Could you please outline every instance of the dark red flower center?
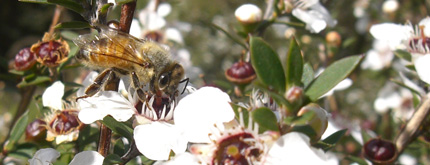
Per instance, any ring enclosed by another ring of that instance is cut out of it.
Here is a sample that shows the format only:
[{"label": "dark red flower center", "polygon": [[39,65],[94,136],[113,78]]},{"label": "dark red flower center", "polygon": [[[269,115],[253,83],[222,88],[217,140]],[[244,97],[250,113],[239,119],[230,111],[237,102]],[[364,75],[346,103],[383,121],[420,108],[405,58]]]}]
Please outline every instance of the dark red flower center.
[{"label": "dark red flower center", "polygon": [[51,122],[49,126],[58,134],[64,134],[74,130],[79,129],[79,127],[81,124],[81,123],[78,118],[78,112],[74,110],[64,110],[59,113],[56,116]]},{"label": "dark red flower center", "polygon": [[261,150],[258,148],[254,147],[255,140],[252,134],[243,132],[241,133],[229,136],[226,138],[221,140],[218,144],[217,150],[215,152],[215,156],[213,160],[212,164],[226,164],[243,165],[247,165],[251,163],[250,160],[256,160],[260,156]]}]

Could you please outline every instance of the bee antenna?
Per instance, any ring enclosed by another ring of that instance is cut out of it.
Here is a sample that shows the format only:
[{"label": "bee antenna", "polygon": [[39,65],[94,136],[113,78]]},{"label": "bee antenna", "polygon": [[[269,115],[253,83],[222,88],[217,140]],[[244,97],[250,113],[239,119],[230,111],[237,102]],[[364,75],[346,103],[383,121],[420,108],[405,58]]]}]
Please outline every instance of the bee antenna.
[{"label": "bee antenna", "polygon": [[178,83],[182,83],[186,82],[186,83],[182,92],[180,93],[183,94],[184,93],[187,86],[189,82],[189,78],[186,78],[182,80]]}]

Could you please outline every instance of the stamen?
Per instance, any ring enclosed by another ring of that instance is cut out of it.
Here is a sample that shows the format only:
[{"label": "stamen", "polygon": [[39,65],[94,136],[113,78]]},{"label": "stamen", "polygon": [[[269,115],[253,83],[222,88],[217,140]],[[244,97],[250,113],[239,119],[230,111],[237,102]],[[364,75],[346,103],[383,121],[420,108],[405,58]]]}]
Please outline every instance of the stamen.
[{"label": "stamen", "polygon": [[163,120],[165,117],[166,110],[166,106],[163,106],[162,115],[161,113],[160,120]]}]

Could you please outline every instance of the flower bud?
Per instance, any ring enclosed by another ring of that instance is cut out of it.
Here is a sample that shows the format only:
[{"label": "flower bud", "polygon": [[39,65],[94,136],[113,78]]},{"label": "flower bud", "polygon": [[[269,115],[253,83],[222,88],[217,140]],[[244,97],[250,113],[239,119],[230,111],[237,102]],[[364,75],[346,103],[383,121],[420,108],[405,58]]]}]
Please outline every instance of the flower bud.
[{"label": "flower bud", "polygon": [[244,29],[245,33],[249,33],[253,31],[256,27],[256,25],[262,21],[262,10],[255,5],[251,4],[245,4],[236,9],[235,14],[236,19],[241,23]]},{"label": "flower bud", "polygon": [[397,0],[388,0],[384,1],[384,2],[382,6],[382,9],[384,13],[389,14],[394,13],[396,10],[397,12],[397,10],[399,6],[399,4]]},{"label": "flower bud", "polygon": [[236,9],[235,14],[236,17],[238,21],[244,24],[251,24],[260,22],[262,19],[262,10],[255,5],[251,4],[245,4]]},{"label": "flower bud", "polygon": [[328,121],[327,112],[318,105],[317,104],[311,103],[306,106],[302,107],[297,114],[297,116],[308,116],[309,114],[309,119],[306,124],[307,124],[312,127],[315,132],[315,136],[311,137],[311,141],[315,142],[319,140],[327,128],[328,124]]},{"label": "flower bud", "polygon": [[36,59],[34,53],[33,54],[30,50],[30,48],[23,48],[16,54],[14,62],[14,66],[15,70],[22,71],[28,70],[36,63]]},{"label": "flower bud", "polygon": [[28,141],[33,141],[37,142],[43,140],[41,139],[45,139],[46,135],[46,124],[43,120],[37,119],[27,125],[25,132],[26,137],[24,138]]},{"label": "flower bud", "polygon": [[230,68],[226,70],[225,75],[226,77],[229,81],[239,85],[243,85],[248,84],[257,77],[254,70],[251,64],[248,62],[239,61],[239,62],[234,63]]},{"label": "flower bud", "polygon": [[292,88],[291,86],[285,94],[285,98],[292,104],[293,110],[293,111],[297,112],[298,109],[302,106],[303,100],[303,88],[297,86],[293,86]]},{"label": "flower bud", "polygon": [[60,39],[59,40],[55,40],[47,33],[46,33],[41,42],[36,43],[31,46],[31,52],[35,53],[38,62],[46,66],[51,67],[55,67],[64,62],[67,60],[67,57],[70,50],[68,43],[64,40]]},{"label": "flower bud", "polygon": [[390,164],[394,162],[397,156],[397,151],[396,147],[392,142],[378,138],[377,138],[367,141],[364,145],[362,151],[363,155],[372,162],[376,164]]},{"label": "flower bud", "polygon": [[342,40],[340,35],[339,33],[335,31],[330,31],[332,32],[327,33],[326,37],[326,41],[328,45],[335,47],[339,47],[341,43]]}]

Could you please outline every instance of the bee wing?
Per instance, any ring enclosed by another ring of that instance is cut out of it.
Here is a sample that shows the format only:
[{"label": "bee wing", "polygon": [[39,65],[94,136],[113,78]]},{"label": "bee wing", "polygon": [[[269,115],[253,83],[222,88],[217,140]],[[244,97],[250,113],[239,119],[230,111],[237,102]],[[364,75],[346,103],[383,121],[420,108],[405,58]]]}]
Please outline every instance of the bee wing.
[{"label": "bee wing", "polygon": [[131,36],[131,35],[114,30],[107,27],[101,27],[100,35],[96,36],[89,34],[81,35],[74,40],[74,43],[82,49],[88,52],[88,54],[96,54],[102,56],[107,56],[111,58],[116,58],[119,60],[123,60],[138,64],[139,65],[149,67],[147,66],[152,66],[150,60],[137,51],[136,47],[139,42],[144,42],[144,41]]}]

